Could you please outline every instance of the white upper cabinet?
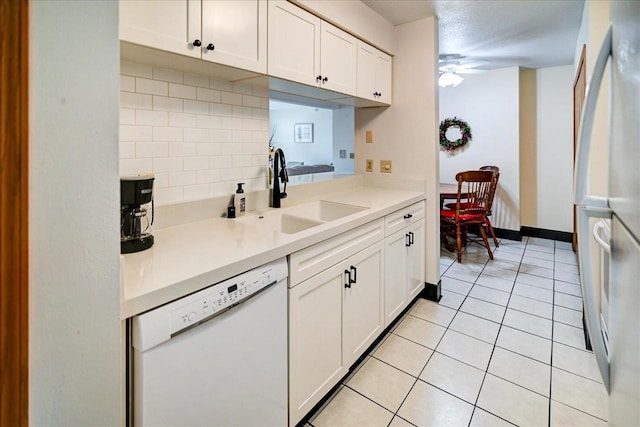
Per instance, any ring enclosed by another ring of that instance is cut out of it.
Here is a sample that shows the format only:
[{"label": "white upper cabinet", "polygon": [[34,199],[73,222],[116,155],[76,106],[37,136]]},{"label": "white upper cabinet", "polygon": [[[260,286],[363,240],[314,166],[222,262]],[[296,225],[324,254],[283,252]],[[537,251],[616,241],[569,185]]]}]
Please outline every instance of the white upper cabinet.
[{"label": "white upper cabinet", "polygon": [[320,66],[320,87],[342,93],[352,95],[356,95],[357,62],[357,39],[344,31],[322,20],[321,25],[321,47],[320,51],[321,55]]},{"label": "white upper cabinet", "polygon": [[120,0],[120,40],[206,60],[221,64],[261,73],[266,73],[267,0]]},{"label": "white upper cabinet", "polygon": [[196,45],[201,45],[201,0],[119,0],[119,35],[121,40],[197,58],[201,58],[201,47]]},{"label": "white upper cabinet", "polygon": [[267,0],[233,0],[229,1],[213,0],[202,0],[202,59],[261,73],[266,73],[267,59]]},{"label": "white upper cabinet", "polygon": [[358,97],[380,102],[386,104],[391,104],[392,94],[392,60],[390,56],[379,50],[359,40],[358,39],[357,68],[357,95]]},{"label": "white upper cabinet", "polygon": [[269,1],[269,23],[268,36],[269,44],[268,71],[269,75],[350,95],[355,95],[357,71],[357,39],[345,32],[302,9],[286,1]]},{"label": "white upper cabinet", "polygon": [[317,85],[316,78],[320,73],[320,24],[322,20],[286,1],[269,1],[268,56],[268,75],[286,79],[309,85]]}]

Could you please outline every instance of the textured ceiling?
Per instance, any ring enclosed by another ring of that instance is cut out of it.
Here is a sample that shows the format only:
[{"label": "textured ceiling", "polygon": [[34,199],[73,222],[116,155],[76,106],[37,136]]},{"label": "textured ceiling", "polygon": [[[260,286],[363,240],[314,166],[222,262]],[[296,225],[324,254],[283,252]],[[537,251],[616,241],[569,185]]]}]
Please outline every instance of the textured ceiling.
[{"label": "textured ceiling", "polygon": [[463,55],[461,63],[482,62],[477,69],[492,69],[513,66],[520,66],[530,68],[539,68],[573,64],[575,47],[583,10],[583,0],[469,0],[465,1],[401,0],[363,0],[363,2],[394,24],[406,23],[429,16],[438,16],[439,25],[440,55]]}]

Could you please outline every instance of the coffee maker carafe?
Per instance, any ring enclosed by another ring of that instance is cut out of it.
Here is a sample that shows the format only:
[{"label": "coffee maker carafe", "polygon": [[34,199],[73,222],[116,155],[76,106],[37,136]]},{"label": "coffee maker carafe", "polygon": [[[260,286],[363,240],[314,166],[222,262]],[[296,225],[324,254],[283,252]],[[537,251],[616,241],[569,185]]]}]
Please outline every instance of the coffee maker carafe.
[{"label": "coffee maker carafe", "polygon": [[[150,233],[153,220],[153,188],[154,174],[145,174],[143,175],[125,176],[120,178],[121,212],[121,253],[124,254],[137,252],[150,248],[154,242],[154,236]],[[147,208],[142,206],[151,203],[151,219],[149,219]]]}]

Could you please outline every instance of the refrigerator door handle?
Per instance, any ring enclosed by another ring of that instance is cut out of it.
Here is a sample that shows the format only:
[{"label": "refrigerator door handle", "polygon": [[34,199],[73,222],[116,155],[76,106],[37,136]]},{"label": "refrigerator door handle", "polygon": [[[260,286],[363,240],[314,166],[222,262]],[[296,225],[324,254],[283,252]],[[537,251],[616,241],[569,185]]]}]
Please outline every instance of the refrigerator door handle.
[{"label": "refrigerator door handle", "polygon": [[590,206],[608,208],[608,199],[605,197],[587,195],[587,191],[590,153],[592,132],[598,96],[607,62],[612,53],[612,32],[610,25],[605,36],[595,64],[593,73],[589,87],[587,90],[585,106],[582,112],[581,123],[578,140],[574,180],[575,186],[574,192],[575,202],[576,206]]},{"label": "refrigerator door handle", "polygon": [[604,340],[600,332],[599,310],[596,301],[593,273],[591,269],[590,218],[611,218],[611,213],[607,197],[587,195],[588,178],[592,131],[598,96],[607,63],[612,51],[612,31],[610,26],[605,36],[597,58],[589,87],[587,91],[585,106],[582,115],[576,157],[576,163],[574,180],[575,186],[574,195],[577,208],[578,258],[586,324],[589,331],[594,354],[606,389],[610,391],[610,367]]},{"label": "refrigerator door handle", "polygon": [[606,225],[600,220],[593,226],[592,233],[595,240],[602,248],[606,253],[611,254],[611,248],[610,244],[605,237],[603,237],[602,233]]}]

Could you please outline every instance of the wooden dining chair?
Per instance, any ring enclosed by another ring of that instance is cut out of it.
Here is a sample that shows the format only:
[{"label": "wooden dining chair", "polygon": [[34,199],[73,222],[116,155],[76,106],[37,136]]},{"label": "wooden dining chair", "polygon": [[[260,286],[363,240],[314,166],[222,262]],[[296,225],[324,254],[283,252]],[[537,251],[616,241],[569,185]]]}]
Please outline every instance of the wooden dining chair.
[{"label": "wooden dining chair", "polygon": [[487,226],[485,221],[488,203],[491,196],[491,189],[494,179],[494,173],[490,171],[482,171],[476,170],[461,172],[456,175],[456,180],[458,184],[458,193],[456,202],[452,209],[442,209],[440,213],[442,237],[446,240],[446,235],[455,233],[456,239],[457,258],[458,262],[462,262],[463,240],[466,240],[466,229],[472,226],[479,228],[482,241],[488,252],[490,259],[494,259],[485,230]]},{"label": "wooden dining chair", "polygon": [[[498,166],[483,166],[478,169],[484,171],[492,171],[494,179],[491,186],[490,193],[487,205],[485,218],[485,222],[487,230],[493,239],[496,247],[499,247],[499,242],[496,236],[489,217],[492,215],[492,207],[495,195],[497,188],[498,181],[500,174]],[[444,206],[449,209],[455,209],[456,203],[448,203]],[[463,202],[461,205],[462,210],[467,209],[468,203]]]}]

